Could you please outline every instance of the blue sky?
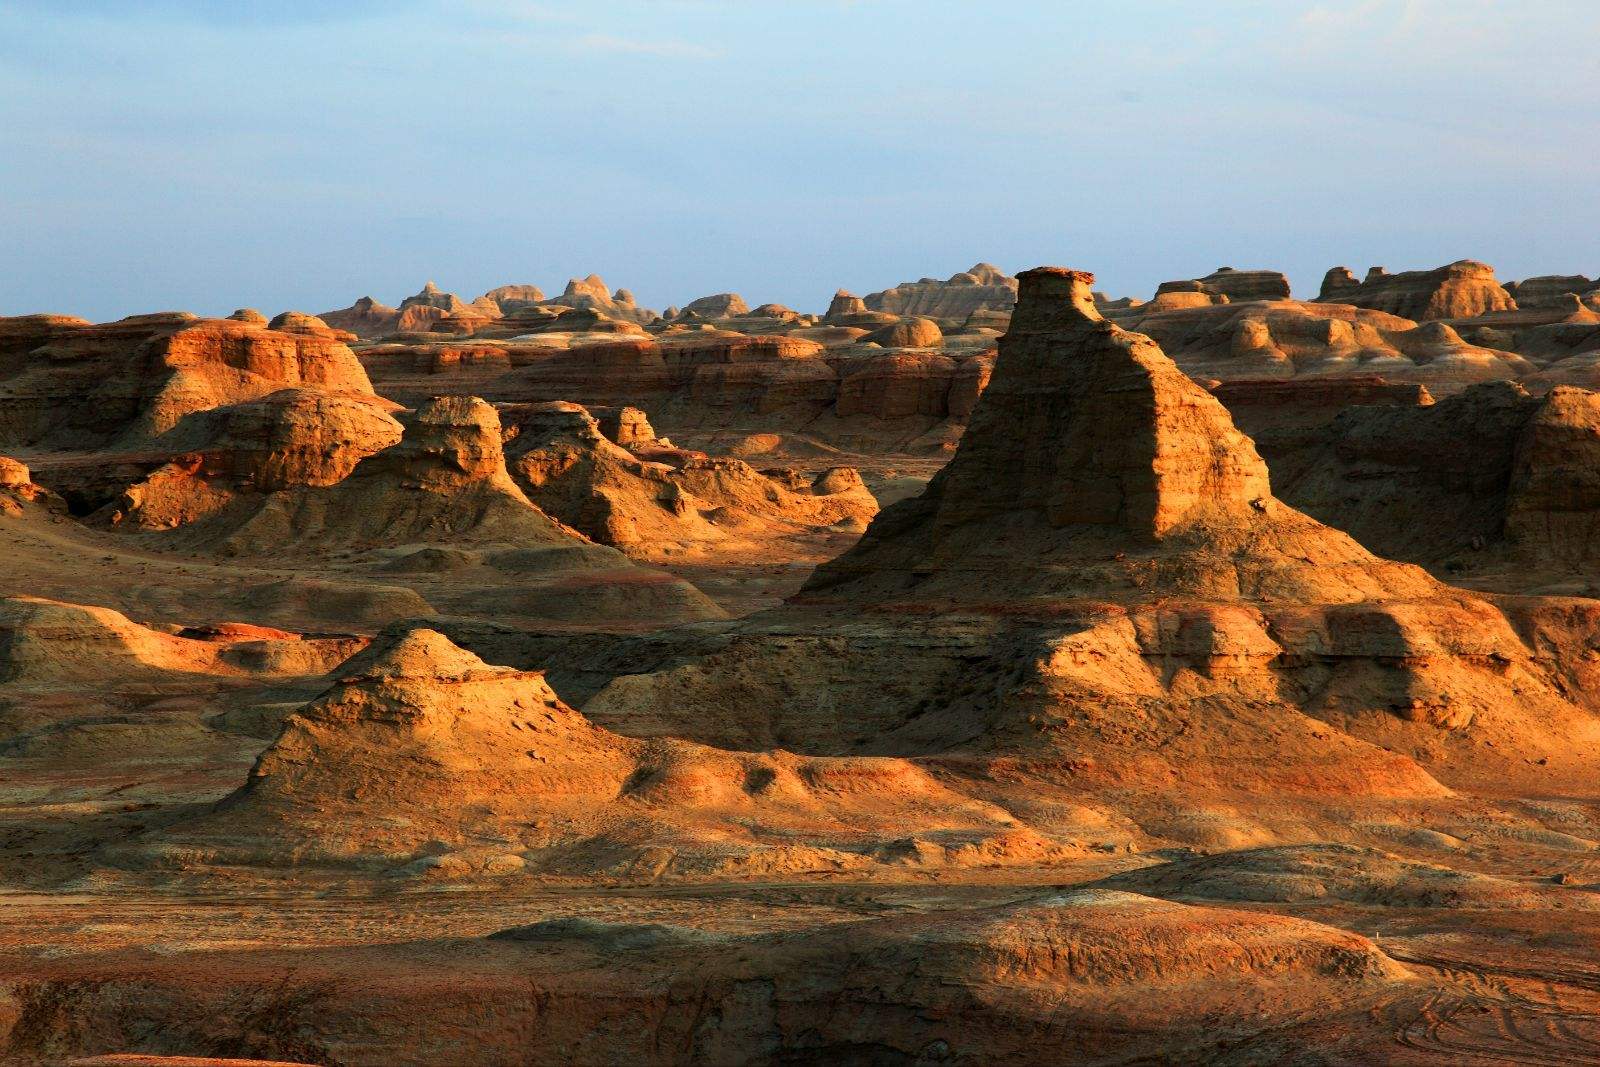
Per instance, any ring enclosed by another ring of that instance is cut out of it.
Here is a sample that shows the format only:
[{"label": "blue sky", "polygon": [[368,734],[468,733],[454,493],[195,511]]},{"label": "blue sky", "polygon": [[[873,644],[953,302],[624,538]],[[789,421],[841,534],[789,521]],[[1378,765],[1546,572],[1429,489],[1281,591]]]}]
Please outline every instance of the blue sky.
[{"label": "blue sky", "polygon": [[1595,148],[1600,6],[1588,0],[1344,0],[1340,2],[948,2],[944,0],[615,0],[602,4],[502,0],[240,3],[205,0],[0,0],[0,315],[47,309],[101,320],[147,310],[330,310],[369,293],[392,304],[430,279],[469,298],[499,283],[532,282],[557,291],[568,276],[597,272],[655,308],[723,289],[819,311],[837,286],[864,292],[923,275],[945,276],[984,258],[1012,270],[1047,262],[1094,270],[1111,293],[1147,296],[1163,278],[1193,276],[1219,265],[1281,268],[1309,296],[1328,265],[1424,267],[1467,256],[1491,261],[1504,277],[1600,270],[1600,151]]}]

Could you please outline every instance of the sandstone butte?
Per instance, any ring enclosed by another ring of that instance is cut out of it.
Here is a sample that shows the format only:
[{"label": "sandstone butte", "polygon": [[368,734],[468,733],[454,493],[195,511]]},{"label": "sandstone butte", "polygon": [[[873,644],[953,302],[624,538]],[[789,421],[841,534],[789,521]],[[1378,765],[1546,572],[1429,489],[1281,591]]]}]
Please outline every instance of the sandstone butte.
[{"label": "sandstone butte", "polygon": [[841,290],[821,316],[717,293],[660,316],[591,275],[554,296],[520,282],[467,301],[430,283],[392,308],[366,297],[343,312],[141,316],[99,326],[59,315],[0,319],[0,877],[11,921],[0,945],[0,1060],[22,1064],[645,1063],[1589,1062],[1600,1039],[1593,948],[1600,940],[1597,514],[1600,510],[1600,317],[1583,274],[1499,284],[1488,266],[1467,260],[1431,272],[1330,274],[1318,301],[1294,301],[1281,273],[1230,269],[1163,285],[1149,302],[1096,294],[1085,272],[987,266],[856,297]]}]

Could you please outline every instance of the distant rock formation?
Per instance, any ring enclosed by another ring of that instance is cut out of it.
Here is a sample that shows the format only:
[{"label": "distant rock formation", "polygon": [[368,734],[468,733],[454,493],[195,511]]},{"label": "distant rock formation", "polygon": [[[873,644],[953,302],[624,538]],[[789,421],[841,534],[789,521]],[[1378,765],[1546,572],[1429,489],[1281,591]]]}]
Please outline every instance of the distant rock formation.
[{"label": "distant rock formation", "polygon": [[542,304],[546,299],[545,293],[538,286],[529,284],[508,284],[489,290],[476,303],[491,302],[500,309],[502,313],[511,313],[525,306]]},{"label": "distant rock formation", "polygon": [[1339,294],[1357,289],[1361,283],[1348,267],[1336,266],[1326,271],[1317,300],[1326,301],[1335,301]]},{"label": "distant rock formation", "polygon": [[[891,289],[867,295],[863,301],[868,310],[903,316],[922,316],[935,319],[961,321],[979,309],[1008,310],[1016,303],[1017,281],[989,263],[978,263],[967,271],[956,274],[946,281],[929,278],[903,283]],[[838,317],[830,307],[830,318]]]},{"label": "distant rock formation", "polygon": [[453,293],[442,292],[433,281],[429,280],[419,292],[402,300],[399,306],[401,311],[418,306],[435,308],[447,312],[458,312],[466,309],[469,305]]},{"label": "distant rock formation", "polygon": [[1522,281],[1506,283],[1504,287],[1520,309],[1571,308],[1569,297],[1592,298],[1584,302],[1593,308],[1600,311],[1600,278],[1592,279],[1582,275],[1547,275],[1531,277]]},{"label": "distant rock formation", "polygon": [[1385,312],[1417,321],[1444,319],[1471,318],[1497,311],[1516,310],[1517,303],[1495,278],[1493,268],[1481,262],[1462,260],[1436,269],[1389,274],[1381,267],[1372,267],[1363,281],[1352,285],[1355,276],[1344,267],[1333,268],[1325,278],[1318,301],[1342,303]]},{"label": "distant rock formation", "polygon": [[1420,382],[1437,395],[1446,395],[1482,381],[1515,379],[1535,372],[1535,365],[1518,354],[1469,343],[1453,327],[1436,321],[1420,325],[1394,315],[1343,304],[1289,301],[1172,307],[1162,304],[1173,294],[1164,294],[1151,303],[1118,315],[1118,321],[1152,336],[1185,371],[1195,377],[1221,380],[1381,375],[1389,380]]},{"label": "distant rock formation", "polygon": [[[1230,267],[1220,267],[1211,274],[1197,280],[1163,282],[1157,289],[1157,299],[1164,293],[1197,291],[1212,295],[1226,296],[1231,302],[1290,299],[1291,292],[1288,280],[1282,273],[1265,270],[1238,271]],[[1105,301],[1096,301],[1104,306]]]},{"label": "distant rock formation", "polygon": [[784,321],[793,321],[799,318],[799,313],[784,305],[776,303],[768,303],[757,306],[748,313],[749,317],[766,318]]},{"label": "distant rock formation", "polygon": [[868,311],[867,305],[863,299],[841,288],[834,295],[824,316],[824,322],[835,322],[842,318],[851,318],[863,315]]},{"label": "distant rock formation", "polygon": [[[640,457],[602,434],[599,423],[581,406],[568,403],[509,405],[503,413],[515,435],[508,446],[508,468],[532,501],[548,513],[598,541],[650,558],[681,552],[684,544],[731,542],[846,523],[861,530],[877,511],[877,503],[854,470],[836,467],[806,484],[787,485],[761,474],[737,458],[684,457],[670,464]],[[656,442],[631,433],[628,437],[647,447]]]},{"label": "distant rock formation", "polygon": [[385,336],[396,331],[401,317],[401,312],[397,309],[383,305],[370,296],[363,296],[348,308],[325,312],[318,316],[332,328],[349,331],[360,338],[367,339]]},{"label": "distant rock formation", "polygon": [[647,324],[658,317],[656,312],[639,307],[634,303],[632,293],[620,288],[614,296],[599,275],[592,274],[582,279],[570,279],[561,295],[543,302],[543,306],[562,306],[581,311],[594,312],[613,318],[639,324]]},{"label": "distant rock formation", "polygon": [[[495,396],[507,400],[559,397],[590,407],[638,406],[658,430],[686,443],[735,441],[743,435],[793,434],[865,448],[906,447],[937,453],[954,443],[949,419],[965,417],[986,379],[989,361],[981,348],[955,352],[857,349],[848,356],[829,357],[839,351],[800,335],[755,335],[694,331],[541,352],[536,358],[517,353],[520,364],[496,380]],[[842,347],[862,336],[857,330],[837,340]],[[393,372],[374,370],[391,383]],[[423,379],[416,388],[438,388]]]},{"label": "distant rock formation", "polygon": [[689,313],[709,319],[722,319],[749,314],[750,309],[742,297],[736,293],[723,293],[696,298],[685,305],[680,314]]}]

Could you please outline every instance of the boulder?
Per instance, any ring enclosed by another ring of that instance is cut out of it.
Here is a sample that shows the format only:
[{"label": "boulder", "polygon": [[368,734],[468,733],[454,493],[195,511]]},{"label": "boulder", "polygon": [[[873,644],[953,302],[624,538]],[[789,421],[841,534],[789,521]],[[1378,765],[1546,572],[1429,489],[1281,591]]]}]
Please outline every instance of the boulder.
[{"label": "boulder", "polygon": [[939,346],[944,341],[944,336],[937,323],[930,319],[917,317],[905,319],[872,332],[861,338],[862,343],[877,344],[885,348],[931,348]]}]

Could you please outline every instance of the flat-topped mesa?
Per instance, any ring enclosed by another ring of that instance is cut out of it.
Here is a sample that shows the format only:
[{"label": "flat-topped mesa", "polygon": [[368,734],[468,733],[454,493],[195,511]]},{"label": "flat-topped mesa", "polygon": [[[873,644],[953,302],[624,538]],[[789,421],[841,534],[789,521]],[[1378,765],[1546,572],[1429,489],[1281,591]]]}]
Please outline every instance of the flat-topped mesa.
[{"label": "flat-topped mesa", "polygon": [[1346,304],[1385,312],[1418,321],[1471,318],[1494,312],[1517,310],[1517,301],[1497,282],[1492,266],[1476,261],[1462,260],[1432,270],[1410,271],[1392,274],[1380,266],[1371,267],[1361,282],[1355,283],[1353,274],[1343,267],[1332,268],[1325,277],[1318,301]]},{"label": "flat-topped mesa", "polygon": [[1231,302],[1286,300],[1291,296],[1290,284],[1282,273],[1268,270],[1236,270],[1231,267],[1219,267],[1212,274],[1197,279],[1162,282],[1157,291],[1157,296],[1172,292],[1198,292],[1212,296],[1226,296]]},{"label": "flat-topped mesa", "polygon": [[1059,268],[1040,268],[1019,274],[1019,299],[993,371],[955,456],[921,496],[885,510],[856,548],[819,569],[804,591],[809,595],[847,585],[860,595],[892,598],[896,593],[958,598],[1095,596],[1119,592],[1344,602],[1385,595],[1428,595],[1437,586],[1418,569],[1377,559],[1344,534],[1327,528],[1273,499],[1266,465],[1219,401],[1184,375],[1154,341],[1105,321],[1094,305],[1091,274]]}]

